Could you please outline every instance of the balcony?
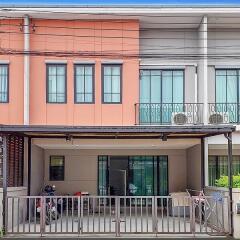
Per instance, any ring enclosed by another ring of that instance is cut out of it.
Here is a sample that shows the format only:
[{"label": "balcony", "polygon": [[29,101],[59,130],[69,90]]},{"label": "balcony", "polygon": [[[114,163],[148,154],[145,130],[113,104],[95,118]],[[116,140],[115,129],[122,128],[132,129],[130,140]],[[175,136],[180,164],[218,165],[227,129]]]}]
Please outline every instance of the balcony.
[{"label": "balcony", "polygon": [[238,103],[209,103],[209,111],[208,109],[209,115],[209,119],[208,117],[209,124],[228,124],[228,123],[232,124],[236,123],[235,124],[240,122],[240,104]]},{"label": "balcony", "polygon": [[203,103],[135,103],[135,121],[136,125],[194,125],[203,124]]}]

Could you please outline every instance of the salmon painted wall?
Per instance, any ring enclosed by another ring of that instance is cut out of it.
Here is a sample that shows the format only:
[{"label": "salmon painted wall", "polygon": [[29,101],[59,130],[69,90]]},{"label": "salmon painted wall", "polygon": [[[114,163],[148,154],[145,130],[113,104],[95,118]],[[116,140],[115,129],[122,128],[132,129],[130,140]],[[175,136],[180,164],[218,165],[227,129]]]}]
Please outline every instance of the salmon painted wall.
[{"label": "salmon painted wall", "polygon": [[[119,21],[121,20],[88,21],[76,20],[72,21],[56,20],[43,20],[31,19],[30,49],[33,51],[46,51],[57,52],[61,51],[70,52],[79,52],[79,55],[67,57],[47,56],[30,56],[30,125],[89,125],[93,125],[97,126],[106,125],[135,125],[135,113],[134,104],[139,101],[139,58],[136,56],[139,52],[139,22],[131,20]],[[0,104],[0,124],[23,124],[23,56],[0,56],[0,60],[8,59],[10,63],[9,67],[10,71],[10,100],[9,104]],[[74,61],[95,60],[95,104],[74,104]],[[46,104],[46,61],[55,61],[67,60],[67,104]],[[101,87],[101,64],[106,61],[117,61],[122,60],[122,104],[102,104]],[[23,49],[23,35],[19,26],[14,29],[19,34],[8,34],[0,35],[1,39],[1,46],[18,49]],[[87,56],[83,57],[82,51],[91,53]],[[127,53],[131,55],[123,57],[119,55]],[[114,54],[114,56],[105,56],[109,52]],[[23,21],[20,19],[16,26]],[[0,28],[3,29],[2,24]]]},{"label": "salmon painted wall", "polygon": [[2,63],[9,62],[9,103],[0,103],[0,124],[23,124],[23,86],[24,88],[23,81],[23,56],[19,55],[3,55],[2,52],[4,49],[9,50],[9,49],[22,50],[23,48],[23,35],[21,32],[22,28],[21,27],[22,20],[14,20],[0,20],[0,32],[1,30],[0,39],[0,53],[1,51],[0,60],[0,64]]},{"label": "salmon painted wall", "polygon": [[[108,52],[112,52],[116,55],[113,60],[123,60],[122,75],[122,104],[102,104],[101,93],[101,63],[110,57],[103,56],[83,58],[81,55],[73,57],[41,57],[35,56],[31,57],[31,69],[30,86],[31,90],[30,99],[30,124],[65,125],[133,125],[135,121],[134,103],[138,102],[139,86],[138,71],[139,73],[139,62],[137,58],[134,59],[127,57],[123,59],[118,55],[133,49],[137,54],[139,50],[139,24],[134,21],[123,22],[113,21],[98,22],[94,21],[64,21],[34,20],[36,34],[32,34],[30,45],[32,50],[57,51],[71,51],[78,52],[85,51],[97,54],[104,54]],[[46,104],[46,60],[67,60],[67,104]],[[88,60],[95,60],[95,104],[74,104],[74,61],[85,61]],[[59,37],[59,33],[66,36]]]}]

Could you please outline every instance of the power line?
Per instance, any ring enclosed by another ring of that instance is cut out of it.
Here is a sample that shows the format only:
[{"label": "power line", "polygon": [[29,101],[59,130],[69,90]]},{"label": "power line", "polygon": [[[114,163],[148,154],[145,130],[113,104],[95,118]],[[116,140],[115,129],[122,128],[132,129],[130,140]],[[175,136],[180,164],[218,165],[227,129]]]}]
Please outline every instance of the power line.
[{"label": "power line", "polygon": [[[192,33],[197,32],[195,33],[204,32],[218,33],[227,32],[233,32],[233,29],[229,29],[221,28],[219,30],[215,29],[207,30],[187,29],[173,29],[153,28],[143,28],[135,29],[115,28],[108,28],[100,27],[102,28],[92,27],[80,27],[52,26],[43,25],[35,24],[34,21],[31,25],[31,27],[38,28],[57,29],[79,30],[93,30],[98,31],[102,30],[107,31],[117,31],[115,30],[126,32],[138,32],[147,31],[158,30],[156,29],[166,32],[176,32],[185,33],[189,32]],[[8,26],[23,27],[28,25],[20,24],[1,23],[0,26]],[[240,26],[240,23],[238,23],[239,24]]]},{"label": "power line", "polygon": [[211,59],[240,59],[240,52],[233,54],[178,54],[156,54],[158,53],[145,54],[139,53],[141,54],[123,54],[95,52],[89,51],[35,51],[25,51],[13,49],[6,49],[0,48],[0,54],[3,55],[21,55],[42,56],[67,57],[101,57],[122,58],[149,58],[170,59],[202,59],[206,58]]},{"label": "power line", "polygon": [[62,34],[44,33],[38,33],[34,32],[26,33],[22,32],[6,31],[0,31],[0,34],[18,34],[25,35],[23,34],[36,35],[44,36],[63,37],[69,37],[84,38],[88,38],[95,37],[93,38],[112,39],[129,39],[142,40],[142,39],[155,40],[153,39],[161,40],[159,39],[166,40],[206,40],[210,41],[223,40],[239,41],[240,39],[240,38],[228,39],[230,38],[219,38],[215,39],[203,38],[198,38],[180,37],[140,37],[122,36],[107,36],[97,35],[99,36],[93,35],[84,35],[66,34]]}]

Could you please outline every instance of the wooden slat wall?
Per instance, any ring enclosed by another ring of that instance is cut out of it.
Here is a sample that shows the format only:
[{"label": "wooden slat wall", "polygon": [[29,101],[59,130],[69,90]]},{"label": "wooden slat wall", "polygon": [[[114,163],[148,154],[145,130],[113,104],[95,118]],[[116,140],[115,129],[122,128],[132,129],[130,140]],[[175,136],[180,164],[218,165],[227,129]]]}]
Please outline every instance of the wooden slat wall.
[{"label": "wooden slat wall", "polygon": [[[19,136],[18,136],[11,135],[7,137],[7,141],[8,167],[8,186],[11,187],[15,187],[22,186],[23,184],[23,177],[24,157],[24,138]],[[1,174],[2,166],[2,158],[0,155],[0,176]],[[2,186],[2,177],[1,175],[0,177],[0,186]],[[1,141],[0,143],[0,149],[1,147]]]}]

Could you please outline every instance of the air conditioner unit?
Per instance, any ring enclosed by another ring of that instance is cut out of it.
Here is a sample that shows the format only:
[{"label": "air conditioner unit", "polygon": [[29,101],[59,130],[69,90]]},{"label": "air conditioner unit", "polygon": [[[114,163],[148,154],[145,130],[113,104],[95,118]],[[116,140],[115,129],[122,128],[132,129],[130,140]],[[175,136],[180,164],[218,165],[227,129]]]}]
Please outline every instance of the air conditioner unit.
[{"label": "air conditioner unit", "polygon": [[213,112],[209,117],[209,123],[212,124],[225,124],[229,123],[229,113],[227,112]]},{"label": "air conditioner unit", "polygon": [[174,112],[172,113],[172,117],[171,119],[172,125],[183,125],[190,124],[194,125],[195,124],[199,124],[200,122],[200,120],[198,114],[195,112]]},{"label": "air conditioner unit", "polygon": [[177,125],[184,125],[188,123],[188,117],[186,112],[174,112],[173,111],[171,120],[172,124]]}]

